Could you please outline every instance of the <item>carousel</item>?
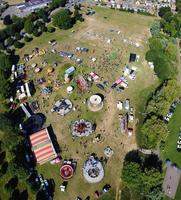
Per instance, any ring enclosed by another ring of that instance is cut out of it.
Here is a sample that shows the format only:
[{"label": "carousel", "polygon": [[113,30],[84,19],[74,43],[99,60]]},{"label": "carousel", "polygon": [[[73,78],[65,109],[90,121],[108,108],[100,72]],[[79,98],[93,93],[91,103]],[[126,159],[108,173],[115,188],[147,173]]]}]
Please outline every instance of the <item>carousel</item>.
[{"label": "carousel", "polygon": [[86,161],[84,164],[83,171],[83,175],[85,179],[88,183],[97,183],[101,181],[103,179],[104,175],[104,170],[102,165],[100,161],[94,156],[90,156]]},{"label": "carousel", "polygon": [[94,111],[92,112],[96,112],[102,109],[103,107],[103,101],[100,95],[94,94],[96,95],[92,95],[88,100],[88,106],[89,110]]},{"label": "carousel", "polygon": [[66,164],[64,165],[60,168],[60,175],[64,180],[68,180],[68,179],[72,178],[72,177],[74,173],[74,171],[71,165]]},{"label": "carousel", "polygon": [[72,135],[76,137],[81,137],[88,136],[93,133],[94,129],[93,131],[93,127],[92,123],[83,119],[82,119],[75,121],[72,125]]}]

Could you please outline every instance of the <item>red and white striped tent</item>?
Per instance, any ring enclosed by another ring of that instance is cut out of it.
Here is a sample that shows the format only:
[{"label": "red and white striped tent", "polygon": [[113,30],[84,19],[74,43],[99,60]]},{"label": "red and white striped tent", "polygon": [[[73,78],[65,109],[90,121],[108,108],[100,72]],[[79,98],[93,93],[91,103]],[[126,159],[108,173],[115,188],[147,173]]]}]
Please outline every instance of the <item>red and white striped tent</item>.
[{"label": "red and white striped tent", "polygon": [[47,129],[48,128],[41,130],[31,135],[30,136],[30,141],[32,148],[31,148],[35,156],[36,160],[37,163],[40,164],[44,164],[44,163],[49,161],[57,157],[57,153],[56,153]]}]

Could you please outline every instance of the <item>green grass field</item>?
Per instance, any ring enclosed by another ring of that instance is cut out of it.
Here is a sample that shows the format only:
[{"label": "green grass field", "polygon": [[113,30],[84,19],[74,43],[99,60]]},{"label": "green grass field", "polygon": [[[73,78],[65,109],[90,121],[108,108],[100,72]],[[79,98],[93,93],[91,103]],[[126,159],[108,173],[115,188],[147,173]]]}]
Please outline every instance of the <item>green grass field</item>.
[{"label": "green grass field", "polygon": [[[62,85],[60,89],[53,93],[43,105],[39,91],[40,86],[36,85],[37,91],[34,98],[38,99],[41,105],[41,112],[45,113],[47,120],[46,125],[51,124],[53,128],[62,151],[62,158],[73,158],[78,161],[78,165],[75,176],[69,181],[66,193],[61,193],[59,187],[62,181],[59,175],[59,166],[54,166],[47,164],[38,167],[40,173],[44,174],[45,178],[53,178],[55,182],[55,200],[61,199],[62,200],[73,199],[77,196],[84,198],[89,194],[94,200],[94,190],[100,190],[105,183],[110,183],[112,186],[112,198],[108,195],[107,199],[112,200],[119,198],[119,193],[121,182],[120,178],[122,163],[125,153],[136,146],[135,136],[128,138],[127,136],[120,134],[118,120],[119,113],[116,109],[116,103],[119,99],[123,100],[126,98],[131,98],[131,103],[137,112],[141,104],[148,97],[144,94],[147,94],[146,90],[150,87],[149,91],[156,87],[158,82],[152,70],[148,68],[147,64],[144,57],[148,47],[146,42],[149,36],[149,27],[154,18],[112,10],[104,8],[95,7],[96,15],[91,17],[86,17],[85,22],[76,24],[72,29],[67,31],[59,30],[52,34],[46,33],[38,38],[34,38],[33,41],[17,52],[21,55],[26,53],[30,53],[34,47],[44,48],[48,54],[42,57],[36,57],[30,64],[34,62],[41,66],[41,62],[45,60],[50,64],[57,60],[55,55],[48,53],[52,47],[48,44],[48,40],[55,39],[57,42],[56,51],[64,50],[75,53],[79,57],[83,59],[83,65],[80,67],[71,62],[70,64],[75,66],[77,70],[76,74],[94,71],[97,73],[111,84],[122,74],[122,69],[128,61],[130,52],[135,52],[140,55],[140,61],[134,64],[138,69],[137,79],[133,82],[129,81],[129,88],[122,94],[111,91],[103,92],[105,96],[105,108],[98,113],[91,113],[82,102],[91,95],[87,93],[81,94],[76,88],[72,95],[67,95],[65,91],[68,85]],[[114,149],[114,156],[108,162],[105,167],[105,177],[100,183],[91,185],[86,183],[82,175],[82,167],[87,155],[94,152],[99,156],[104,156],[103,150],[108,144]],[[72,140],[70,129],[71,122],[78,118],[84,118],[88,120],[96,122],[97,126],[96,132],[90,137],[81,139],[81,142],[86,142],[88,147],[84,148],[80,143],[80,139]],[[71,113],[63,118],[51,113],[50,110],[54,102],[60,97],[68,97],[73,101],[74,105],[78,105],[80,111]],[[66,61],[63,59],[58,61],[59,65],[55,70],[53,76],[47,77],[45,67],[40,74],[35,74],[29,69],[29,75],[35,80],[39,77],[44,76],[52,81],[57,78],[58,74],[61,74]],[[84,54],[78,54],[74,51],[76,46],[84,46],[90,49],[88,53]],[[103,139],[101,143],[93,144],[92,140],[99,132]],[[130,44],[123,42],[123,39],[140,43],[141,47],[137,48]],[[92,95],[97,92],[101,92],[94,84],[90,90]],[[91,63],[90,56],[98,58],[95,64]],[[106,42],[109,37],[112,41],[109,46]],[[123,150],[120,145],[121,141],[126,145]],[[120,30],[120,36],[116,32],[116,30]],[[115,33],[110,32],[110,29],[114,29]],[[101,132],[105,128],[105,133]]]},{"label": "green grass field", "polygon": [[[179,104],[175,112],[168,125],[169,131],[170,132],[168,137],[166,141],[165,148],[161,153],[162,155],[163,161],[167,160],[165,159],[169,159],[174,163],[176,163],[181,169],[181,153],[179,153],[176,149],[177,142],[178,138],[178,134],[180,130],[181,124],[181,104]],[[175,200],[180,200],[181,198],[181,182],[180,180],[180,184],[178,188],[177,193]],[[170,198],[166,198],[164,199],[168,199]]]},{"label": "green grass field", "polygon": [[[29,66],[33,63],[37,63],[39,67],[42,67],[42,62],[47,60],[48,66],[43,68],[39,74],[35,74],[31,67],[27,67],[27,72],[29,77],[34,80],[36,88],[36,94],[31,98],[38,100],[40,107],[40,112],[44,113],[47,117],[46,124],[47,126],[51,124],[55,133],[58,142],[62,151],[61,156],[68,159],[72,158],[76,159],[78,164],[75,175],[69,182],[66,193],[61,193],[59,186],[63,181],[59,175],[59,165],[54,166],[48,163],[37,167],[40,172],[48,179],[54,179],[55,183],[55,189],[54,200],[69,200],[73,199],[77,196],[84,198],[88,195],[94,200],[94,190],[100,190],[104,184],[108,183],[112,185],[112,191],[104,198],[111,200],[120,199],[121,183],[120,177],[123,160],[126,153],[130,150],[137,148],[135,137],[136,133],[131,137],[120,133],[118,117],[120,113],[116,107],[117,101],[129,98],[135,111],[136,119],[130,126],[135,129],[140,113],[140,109],[142,110],[150,91],[152,91],[158,86],[158,80],[153,71],[149,68],[145,58],[145,54],[148,49],[147,41],[150,36],[149,27],[155,18],[141,15],[128,13],[100,7],[95,7],[96,14],[90,17],[86,17],[84,22],[78,23],[71,29],[66,31],[57,29],[55,33],[45,33],[31,42],[21,49],[17,50],[17,54],[21,57],[21,63],[24,54],[30,54],[35,47],[43,49],[47,52],[45,56],[33,58],[27,65]],[[106,92],[103,92],[94,85],[89,89],[91,93],[82,93],[76,88],[72,95],[67,95],[66,90],[67,86],[74,83],[62,84],[58,90],[54,90],[47,100],[42,100],[42,96],[40,92],[41,86],[36,83],[36,80],[41,77],[45,77],[47,81],[46,85],[53,85],[54,80],[58,78],[62,72],[65,64],[71,62],[64,59],[60,59],[49,51],[53,48],[47,42],[52,39],[56,39],[57,43],[55,47],[57,51],[63,50],[75,53],[77,57],[83,58],[83,65],[79,66],[74,63],[69,64],[76,66],[76,74],[83,74],[94,71],[103,78],[101,80],[107,80],[110,85],[121,76],[124,65],[128,63],[129,53],[134,52],[140,55],[140,60],[130,65],[137,67],[137,76],[135,81],[129,80],[129,88],[120,94],[108,88]],[[109,159],[105,167],[105,177],[100,183],[91,185],[86,183],[82,175],[82,168],[85,160],[92,152],[96,153],[99,157],[104,156],[104,148],[109,144],[114,151],[114,155]],[[70,126],[72,121],[78,118],[83,118],[95,122],[97,126],[95,133],[87,138],[73,140],[71,136]],[[74,106],[78,106],[78,111],[70,113],[63,118],[50,111],[55,101],[63,97],[67,97],[73,101]],[[92,94],[100,92],[105,96],[104,107],[99,113],[92,113],[82,102]],[[55,61],[59,63],[51,77],[47,75],[47,68],[52,65]],[[89,47],[89,52],[84,54],[78,54],[74,49],[78,46]],[[101,143],[93,144],[92,140],[97,134],[101,134]],[[138,49],[129,42],[139,43],[142,46]],[[97,61],[92,63],[90,57],[96,57]],[[107,44],[107,39],[111,39],[111,44]],[[87,147],[83,147],[82,143],[86,143]],[[124,148],[120,145],[124,143]],[[109,31],[113,28],[114,32]],[[119,29],[120,34],[116,33]]]},{"label": "green grass field", "polygon": [[177,142],[178,138],[178,134],[180,130],[181,124],[181,103],[177,108],[174,114],[169,123],[168,127],[170,132],[165,145],[166,146],[163,152],[163,156],[164,160],[168,158],[174,163],[176,163],[181,169],[181,153],[179,153],[176,149]]}]

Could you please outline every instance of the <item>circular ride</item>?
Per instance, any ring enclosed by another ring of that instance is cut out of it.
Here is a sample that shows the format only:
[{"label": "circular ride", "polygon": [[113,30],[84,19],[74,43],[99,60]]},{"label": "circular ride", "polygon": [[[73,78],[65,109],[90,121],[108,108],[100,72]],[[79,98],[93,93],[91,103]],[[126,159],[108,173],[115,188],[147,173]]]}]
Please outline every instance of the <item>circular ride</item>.
[{"label": "circular ride", "polygon": [[51,110],[53,112],[57,112],[59,115],[64,116],[71,111],[73,106],[72,102],[68,99],[60,99],[60,100],[56,102]]},{"label": "circular ride", "polygon": [[68,179],[72,178],[72,177],[74,173],[74,171],[71,165],[66,165],[68,164],[64,165],[60,168],[60,175],[64,180],[68,180]]},{"label": "circular ride", "polygon": [[103,167],[101,163],[98,159],[93,156],[90,156],[86,162],[84,164],[83,171],[83,175],[85,179],[88,183],[97,183],[101,181],[103,179],[104,175],[104,171]]},{"label": "circular ride", "polygon": [[93,127],[92,123],[83,119],[82,119],[75,121],[72,125],[72,135],[77,137],[81,137],[88,136],[93,133]]},{"label": "circular ride", "polygon": [[109,158],[113,155],[114,152],[113,151],[111,147],[109,146],[107,146],[104,150],[104,155]]},{"label": "circular ride", "polygon": [[89,98],[88,103],[88,107],[91,111],[96,112],[102,109],[103,107],[103,103],[102,99],[100,95],[94,94],[96,95],[93,95]]}]

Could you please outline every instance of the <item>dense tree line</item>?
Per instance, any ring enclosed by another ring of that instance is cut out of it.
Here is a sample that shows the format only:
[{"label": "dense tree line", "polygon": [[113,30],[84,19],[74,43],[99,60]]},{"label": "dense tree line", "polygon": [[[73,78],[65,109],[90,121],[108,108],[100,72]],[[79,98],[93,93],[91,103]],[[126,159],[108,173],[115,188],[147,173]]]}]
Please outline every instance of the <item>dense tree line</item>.
[{"label": "dense tree line", "polygon": [[167,123],[166,125],[163,119],[165,115],[168,113],[171,103],[179,96],[180,92],[180,88],[176,80],[167,80],[158,88],[148,101],[145,110],[146,115],[143,123],[138,136],[139,140],[138,139],[139,144],[142,148],[146,148],[153,149],[157,147],[157,145],[159,145],[161,141],[165,141],[168,134]]},{"label": "dense tree line", "polygon": [[175,45],[176,40],[173,39],[165,36],[158,31],[160,31],[159,22],[157,22],[153,24],[151,28],[151,31],[153,35],[149,40],[149,50],[146,54],[146,59],[149,61],[154,63],[154,70],[158,77],[163,80],[172,79],[176,78],[177,74],[178,54],[178,47],[176,43]]},{"label": "dense tree line", "polygon": [[[139,131],[138,142],[141,147],[152,149],[157,147],[161,141],[165,141],[168,134],[167,126],[163,120],[164,116],[168,113],[170,106],[173,101],[179,97],[180,93],[180,87],[177,82],[178,68],[179,59],[178,57],[179,53],[178,48],[176,37],[180,37],[181,23],[180,25],[181,20],[180,13],[173,14],[170,9],[166,7],[167,8],[161,8],[159,12],[159,16],[161,17],[161,20],[157,20],[152,23],[150,30],[152,36],[149,40],[149,50],[146,54],[147,61],[154,63],[154,70],[159,79],[160,77],[161,84],[154,93],[148,101],[144,111],[145,114],[143,122]],[[180,21],[177,24],[176,20]],[[174,29],[172,26],[175,25]]]}]

